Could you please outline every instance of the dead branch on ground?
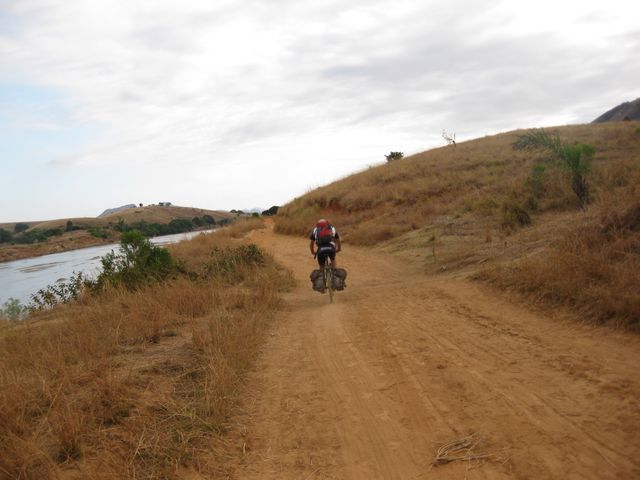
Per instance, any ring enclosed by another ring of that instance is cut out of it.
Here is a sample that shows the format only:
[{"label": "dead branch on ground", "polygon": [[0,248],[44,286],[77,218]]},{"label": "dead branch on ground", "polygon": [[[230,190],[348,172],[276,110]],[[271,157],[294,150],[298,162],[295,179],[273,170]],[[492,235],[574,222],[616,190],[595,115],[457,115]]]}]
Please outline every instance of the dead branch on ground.
[{"label": "dead branch on ground", "polygon": [[477,453],[476,450],[482,440],[478,434],[474,433],[471,435],[450,441],[439,446],[436,452],[435,458],[432,464],[434,466],[440,466],[457,460],[467,461],[480,460],[492,458],[500,461],[497,455],[489,453]]}]

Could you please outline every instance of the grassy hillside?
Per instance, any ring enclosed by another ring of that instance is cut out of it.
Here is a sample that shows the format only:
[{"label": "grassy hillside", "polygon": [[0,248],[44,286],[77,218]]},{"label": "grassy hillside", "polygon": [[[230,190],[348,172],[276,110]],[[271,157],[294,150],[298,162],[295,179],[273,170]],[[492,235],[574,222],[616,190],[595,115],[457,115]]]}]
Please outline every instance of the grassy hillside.
[{"label": "grassy hillside", "polygon": [[[439,148],[372,168],[310,192],[281,208],[276,218],[276,231],[304,236],[319,217],[327,217],[338,227],[345,242],[362,245],[378,245],[389,251],[423,262],[427,272],[458,272],[467,275],[485,271],[483,278],[549,302],[568,304],[584,310],[588,318],[598,321],[611,319],[624,324],[637,322],[640,317],[640,301],[630,283],[637,271],[638,252],[637,247],[638,226],[634,214],[640,203],[640,122],[619,122],[549,128],[547,132],[556,132],[567,145],[579,143],[592,145],[596,151],[586,178],[592,201],[584,211],[571,186],[571,179],[544,150],[515,150],[512,145],[525,131],[515,131]],[[622,302],[605,302],[605,308],[593,307],[607,296],[615,298],[622,287],[630,295]],[[555,282],[533,281],[531,277],[546,278],[543,271],[554,270]],[[567,278],[580,278],[569,288]],[[557,259],[570,257],[574,260],[562,263]]]},{"label": "grassy hillside", "polygon": [[[277,230],[283,233],[304,234],[318,217],[327,216],[344,231],[344,238],[355,244],[377,244],[423,227],[442,215],[461,215],[469,213],[490,219],[494,224],[502,224],[502,205],[507,202],[525,202],[530,193],[525,184],[534,163],[546,161],[544,152],[515,151],[511,146],[523,131],[516,131],[436,149],[372,168],[310,192],[280,209],[277,218]],[[597,149],[591,181],[597,198],[619,182],[625,183],[628,169],[633,171],[640,156],[640,135],[636,132],[640,125],[637,121],[594,125],[567,126],[550,129],[557,132],[567,141],[589,143]],[[533,213],[551,210],[573,210],[577,205],[568,183],[549,174],[546,194]]]}]

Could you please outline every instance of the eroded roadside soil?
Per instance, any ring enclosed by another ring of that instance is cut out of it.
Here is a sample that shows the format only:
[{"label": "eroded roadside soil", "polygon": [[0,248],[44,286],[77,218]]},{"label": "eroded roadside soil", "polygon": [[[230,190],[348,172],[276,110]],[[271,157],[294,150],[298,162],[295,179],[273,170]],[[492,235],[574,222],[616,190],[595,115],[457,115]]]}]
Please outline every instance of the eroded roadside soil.
[{"label": "eroded roadside soil", "polygon": [[[235,419],[231,435],[233,447],[226,470],[236,479],[463,479],[640,479],[640,337],[602,328],[593,328],[532,311],[485,287],[456,279],[425,275],[420,264],[413,264],[370,250],[347,246],[338,259],[349,272],[346,291],[338,293],[335,303],[311,290],[307,275],[314,266],[305,239],[281,236],[267,230],[252,232],[252,239],[294,272],[299,284],[286,298],[286,310],[278,320],[244,392],[243,413]],[[437,445],[471,435],[482,440],[469,454],[488,457],[433,466]]]}]

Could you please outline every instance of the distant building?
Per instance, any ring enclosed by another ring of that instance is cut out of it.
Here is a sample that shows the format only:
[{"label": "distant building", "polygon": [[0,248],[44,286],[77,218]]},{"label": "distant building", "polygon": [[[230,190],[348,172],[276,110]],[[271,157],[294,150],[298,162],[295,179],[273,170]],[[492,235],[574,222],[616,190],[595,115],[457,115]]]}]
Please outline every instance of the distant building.
[{"label": "distant building", "polygon": [[170,202],[159,202],[158,205],[161,206],[170,206],[173,204]]}]

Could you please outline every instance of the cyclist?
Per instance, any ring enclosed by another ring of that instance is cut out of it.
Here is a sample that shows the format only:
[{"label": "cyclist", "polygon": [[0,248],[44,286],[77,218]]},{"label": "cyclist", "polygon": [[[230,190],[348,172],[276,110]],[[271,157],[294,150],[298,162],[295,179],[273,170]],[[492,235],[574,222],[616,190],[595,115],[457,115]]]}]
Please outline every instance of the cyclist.
[{"label": "cyclist", "polygon": [[[320,219],[310,234],[310,250],[312,255],[316,256],[320,267],[323,267],[327,258],[331,259],[331,266],[336,268],[336,253],[341,251],[341,244],[339,234],[335,228],[325,219]],[[315,248],[317,245],[317,251]]]}]

